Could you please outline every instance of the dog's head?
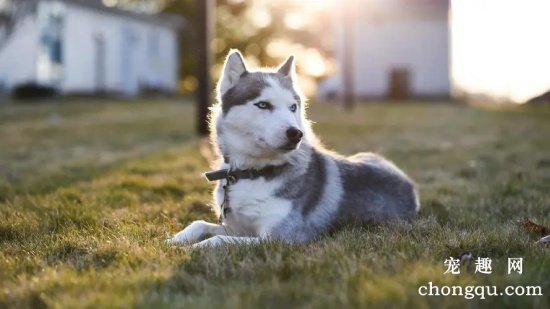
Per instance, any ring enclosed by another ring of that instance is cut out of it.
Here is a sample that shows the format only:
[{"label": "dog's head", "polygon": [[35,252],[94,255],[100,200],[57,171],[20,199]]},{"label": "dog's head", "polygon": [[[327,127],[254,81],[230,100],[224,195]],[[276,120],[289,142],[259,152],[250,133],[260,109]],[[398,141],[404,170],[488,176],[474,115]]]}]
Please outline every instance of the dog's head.
[{"label": "dog's head", "polygon": [[240,52],[232,50],[227,57],[224,65],[223,72],[218,84],[218,103],[214,108],[212,122],[217,142],[223,154],[235,157],[246,157],[252,159],[276,159],[284,156],[299,148],[308,129],[305,125],[304,110],[304,104],[301,96],[295,85],[295,71],[294,56],[289,57],[277,70],[269,70],[253,71],[249,70]]}]

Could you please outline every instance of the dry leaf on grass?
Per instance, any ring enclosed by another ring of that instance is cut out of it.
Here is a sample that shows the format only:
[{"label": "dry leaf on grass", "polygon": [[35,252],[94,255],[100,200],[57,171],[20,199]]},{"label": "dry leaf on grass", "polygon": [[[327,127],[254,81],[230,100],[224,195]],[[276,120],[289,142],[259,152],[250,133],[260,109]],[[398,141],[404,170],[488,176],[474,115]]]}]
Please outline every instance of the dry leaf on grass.
[{"label": "dry leaf on grass", "polygon": [[541,238],[541,239],[537,242],[541,244],[545,244],[550,243],[550,235],[548,235],[546,236]]},{"label": "dry leaf on grass", "polygon": [[518,221],[522,226],[530,232],[538,235],[543,236],[550,234],[550,229],[547,228],[539,224],[537,224],[527,218]]}]

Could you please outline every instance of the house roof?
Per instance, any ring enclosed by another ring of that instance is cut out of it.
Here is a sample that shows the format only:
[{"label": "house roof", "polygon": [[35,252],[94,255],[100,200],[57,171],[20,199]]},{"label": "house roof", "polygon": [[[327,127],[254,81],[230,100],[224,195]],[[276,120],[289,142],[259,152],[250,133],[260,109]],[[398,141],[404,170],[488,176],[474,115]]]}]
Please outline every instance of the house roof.
[{"label": "house roof", "polygon": [[[75,5],[91,9],[100,11],[105,13],[123,16],[167,27],[176,28],[180,28],[185,25],[185,21],[183,17],[174,14],[158,13],[147,13],[129,10],[118,7],[108,7],[104,5],[102,0],[55,0],[71,5]],[[37,0],[40,1],[53,1],[51,0]]]}]

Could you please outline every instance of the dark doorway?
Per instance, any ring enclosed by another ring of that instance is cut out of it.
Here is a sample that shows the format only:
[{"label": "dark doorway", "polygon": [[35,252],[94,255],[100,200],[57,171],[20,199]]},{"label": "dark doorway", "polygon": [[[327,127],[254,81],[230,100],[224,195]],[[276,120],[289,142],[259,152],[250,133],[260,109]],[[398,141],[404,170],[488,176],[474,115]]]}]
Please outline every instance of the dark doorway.
[{"label": "dark doorway", "polygon": [[411,76],[408,68],[399,67],[391,69],[389,79],[388,91],[387,98],[395,100],[402,100],[409,99],[411,95],[410,86],[410,80]]}]

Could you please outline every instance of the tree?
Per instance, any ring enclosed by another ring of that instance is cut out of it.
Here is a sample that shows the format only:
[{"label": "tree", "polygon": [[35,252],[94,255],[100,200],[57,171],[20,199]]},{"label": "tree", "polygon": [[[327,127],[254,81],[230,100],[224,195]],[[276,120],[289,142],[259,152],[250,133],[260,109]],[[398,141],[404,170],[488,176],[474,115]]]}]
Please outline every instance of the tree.
[{"label": "tree", "polygon": [[[332,36],[319,35],[326,32],[327,24],[330,19],[328,10],[312,10],[301,1],[254,1],[232,0],[217,0],[216,7],[216,24],[215,29],[216,37],[212,43],[211,49],[215,56],[215,61],[218,65],[214,66],[212,73],[216,79],[221,69],[220,65],[230,48],[240,49],[248,59],[262,65],[273,66],[279,64],[289,51],[298,52],[313,49],[320,52],[323,57],[331,50]],[[197,25],[194,0],[118,0],[122,3],[157,9],[163,12],[183,16],[186,22],[181,34],[180,72],[185,90],[192,91],[195,85],[194,75],[196,71],[195,50],[194,42],[196,42]],[[329,73],[325,70],[313,72],[301,72],[304,77],[317,79]],[[306,10],[310,21],[324,20],[322,23],[304,21],[304,14]],[[269,48],[278,45],[291,47],[285,48]],[[298,57],[298,69],[300,69],[300,57]]]}]

